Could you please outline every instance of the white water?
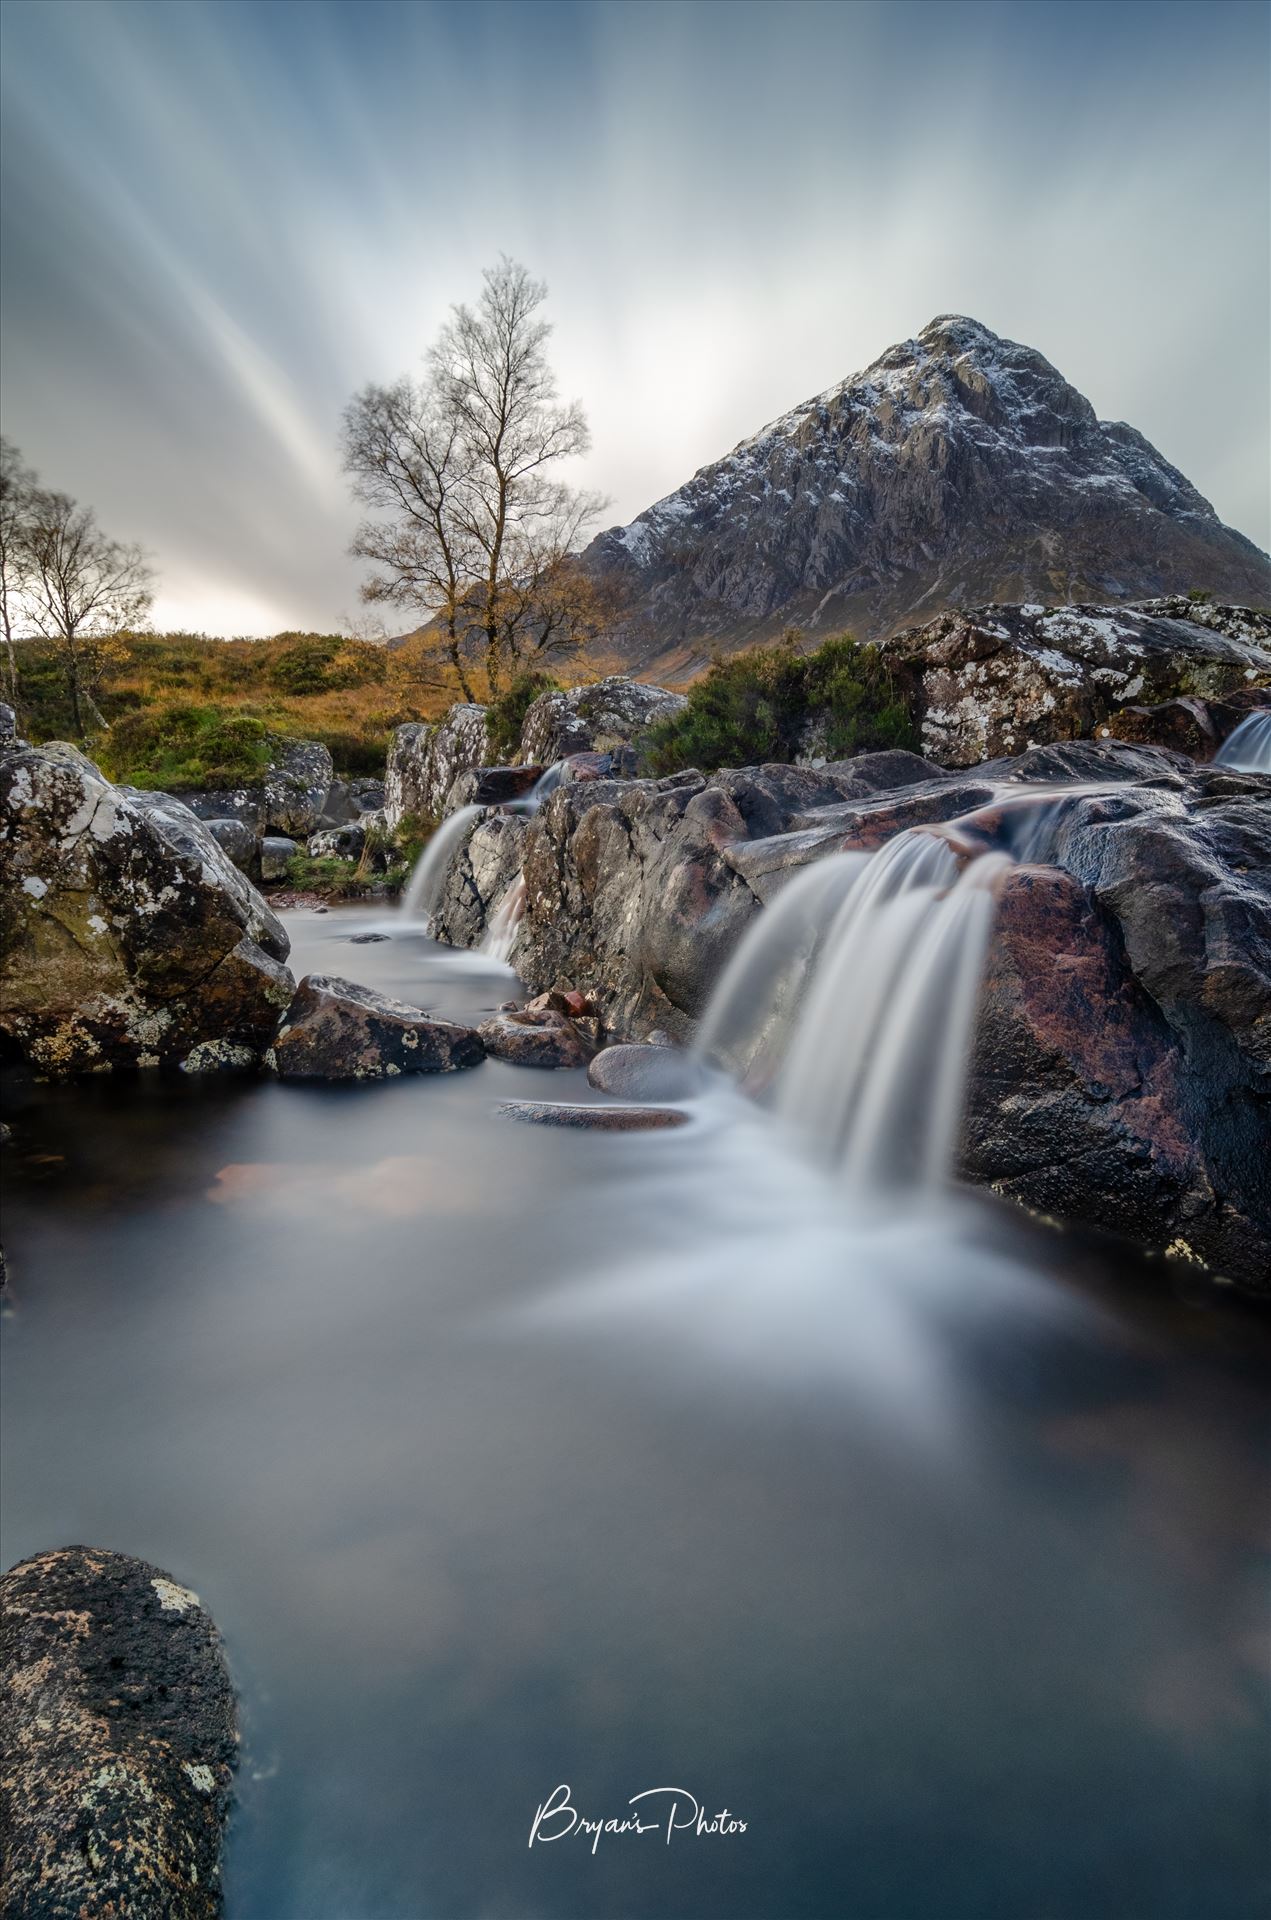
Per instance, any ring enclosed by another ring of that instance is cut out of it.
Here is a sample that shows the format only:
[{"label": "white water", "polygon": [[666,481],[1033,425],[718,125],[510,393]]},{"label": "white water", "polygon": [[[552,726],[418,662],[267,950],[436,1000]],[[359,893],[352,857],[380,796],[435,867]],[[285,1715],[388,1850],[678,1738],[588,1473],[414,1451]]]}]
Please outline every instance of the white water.
[{"label": "white water", "polygon": [[526,891],[523,873],[519,873],[505,892],[490,919],[480,949],[481,953],[502,965],[507,965],[514,939],[525,909]]},{"label": "white water", "polygon": [[460,846],[486,809],[476,805],[469,805],[459,809],[438,827],[417,861],[403,894],[399,911],[406,916],[422,915],[429,923],[436,911],[452,861]]},{"label": "white water", "polygon": [[769,1088],[783,1128],[807,1156],[840,1167],[854,1196],[864,1197],[903,1188],[934,1192],[948,1179],[955,1152],[979,987],[993,916],[995,882],[1010,860],[1001,854],[984,854],[960,872],[952,847],[938,835],[915,830],[898,836],[873,856],[833,854],[793,881],[751,927],[716,989],[703,1020],[695,1054],[727,1066],[753,1090]]},{"label": "white water", "polygon": [[1271,773],[1271,708],[1249,714],[1231,733],[1215,755],[1214,764],[1234,769],[1259,773]]}]

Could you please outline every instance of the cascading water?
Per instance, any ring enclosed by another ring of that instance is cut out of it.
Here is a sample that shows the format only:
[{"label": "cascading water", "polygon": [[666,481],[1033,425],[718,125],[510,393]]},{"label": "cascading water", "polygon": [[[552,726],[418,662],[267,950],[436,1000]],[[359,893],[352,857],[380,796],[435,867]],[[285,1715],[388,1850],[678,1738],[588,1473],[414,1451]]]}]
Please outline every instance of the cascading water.
[{"label": "cascading water", "polygon": [[1214,764],[1242,771],[1271,774],[1271,709],[1264,709],[1250,714],[1233,730],[1214,757]]},{"label": "cascading water", "polygon": [[995,884],[1010,858],[987,852],[962,869],[949,842],[921,829],[901,834],[873,856],[834,854],[794,880],[749,930],[706,1011],[695,1051],[701,1059],[725,1064],[753,1090],[768,1090],[783,1127],[808,1154],[841,1168],[853,1192],[861,1197],[898,1188],[934,1190],[946,1179],[953,1160],[980,978],[993,917]]},{"label": "cascading water", "polygon": [[[429,923],[435,914],[454,858],[476,822],[489,809],[477,804],[462,806],[438,828],[417,860],[402,895],[400,910],[406,916],[421,916]],[[532,816],[563,779],[564,763],[556,763],[543,774],[527,796],[506,804],[505,811]],[[494,922],[510,897],[506,896],[490,922],[492,935]],[[493,951],[487,943],[483,943],[483,952]]]},{"label": "cascading water", "polygon": [[475,804],[460,808],[438,827],[417,861],[402,896],[400,912],[408,916],[422,916],[430,923],[436,911],[454,855],[485,809]]},{"label": "cascading water", "polygon": [[524,913],[526,890],[523,874],[519,874],[503,895],[491,917],[480,948],[482,954],[503,965],[507,965],[516,932]]}]

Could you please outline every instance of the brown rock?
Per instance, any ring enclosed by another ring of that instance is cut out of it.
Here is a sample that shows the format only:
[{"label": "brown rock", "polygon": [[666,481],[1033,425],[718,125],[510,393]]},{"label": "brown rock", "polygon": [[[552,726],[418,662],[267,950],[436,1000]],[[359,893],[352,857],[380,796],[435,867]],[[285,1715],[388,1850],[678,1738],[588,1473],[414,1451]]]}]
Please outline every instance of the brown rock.
[{"label": "brown rock", "polygon": [[485,1048],[475,1030],[440,1018],[339,977],[311,975],[301,981],[273,1046],[273,1060],[280,1078],[336,1080],[394,1077],[402,1073],[439,1073],[474,1066],[484,1057]]}]

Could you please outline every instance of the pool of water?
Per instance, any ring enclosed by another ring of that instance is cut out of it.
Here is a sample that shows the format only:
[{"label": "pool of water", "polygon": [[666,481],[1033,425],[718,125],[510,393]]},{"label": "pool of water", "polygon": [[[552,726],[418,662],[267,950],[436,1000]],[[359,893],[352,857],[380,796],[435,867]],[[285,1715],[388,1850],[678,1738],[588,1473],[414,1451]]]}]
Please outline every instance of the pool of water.
[{"label": "pool of water", "polygon": [[[358,1087],[140,1080],[13,1090],[5,1236],[13,1277],[4,1328],[3,1560],[77,1540],[143,1555],[197,1589],[224,1632],[242,1701],[245,1750],[226,1866],[228,1920],[1241,1920],[1267,1902],[1266,1326],[1203,1284],[968,1196],[908,1217],[852,1211],[831,1179],[788,1158],[763,1116],[717,1095],[671,1134],[588,1134],[514,1125],[493,1112],[507,1097],[594,1099],[582,1076],[487,1064],[463,1074]],[[343,973],[454,1015],[472,1015],[509,996],[509,975],[444,958],[419,937],[354,941],[391,923],[357,911],[290,915],[297,969]],[[642,1814],[649,1831],[565,1836],[528,1845],[536,1810],[562,1786],[589,1820]],[[745,1832],[696,1832],[688,1799],[744,1824]]]}]

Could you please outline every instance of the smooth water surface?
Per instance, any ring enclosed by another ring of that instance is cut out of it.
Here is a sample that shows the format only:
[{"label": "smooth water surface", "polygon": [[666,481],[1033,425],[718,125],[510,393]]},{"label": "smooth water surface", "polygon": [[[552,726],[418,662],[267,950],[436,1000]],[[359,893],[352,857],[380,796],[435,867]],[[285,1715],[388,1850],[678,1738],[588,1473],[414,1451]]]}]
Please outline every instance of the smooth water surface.
[{"label": "smooth water surface", "polygon": [[[144,1555],[197,1589],[224,1631],[242,1698],[246,1745],[227,1865],[228,1920],[1244,1920],[1266,1909],[1265,1330],[1253,1314],[1221,1308],[1209,1289],[970,1199],[901,1220],[851,1213],[831,1176],[786,1158],[768,1119],[718,1094],[678,1133],[596,1136],[515,1125],[492,1112],[507,1097],[593,1099],[582,1077],[487,1064],[468,1073],[349,1089],[143,1079],[16,1093],[5,1224],[13,1291],[4,1331],[4,1561],[76,1540]],[[354,945],[372,914],[291,915],[297,969],[344,973],[450,1013],[475,1014],[509,996],[507,973],[441,958],[419,934]],[[619,1817],[642,1790],[674,1785],[746,1822],[744,1835],[624,1834],[527,1847],[534,1810],[564,1781],[587,1816]]]}]

